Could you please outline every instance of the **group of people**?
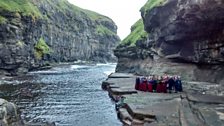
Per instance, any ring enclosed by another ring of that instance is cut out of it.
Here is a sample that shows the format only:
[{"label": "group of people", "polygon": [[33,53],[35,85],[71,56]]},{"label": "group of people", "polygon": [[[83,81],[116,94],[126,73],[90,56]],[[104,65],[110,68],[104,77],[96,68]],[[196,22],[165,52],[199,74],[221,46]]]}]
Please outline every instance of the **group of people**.
[{"label": "group of people", "polygon": [[182,87],[182,83],[180,77],[181,76],[169,76],[167,75],[161,76],[151,75],[153,76],[145,77],[137,77],[136,79],[135,88],[136,90],[152,92],[163,93],[167,93],[167,92],[171,93],[171,92],[175,91],[175,93],[184,91],[183,90]]}]

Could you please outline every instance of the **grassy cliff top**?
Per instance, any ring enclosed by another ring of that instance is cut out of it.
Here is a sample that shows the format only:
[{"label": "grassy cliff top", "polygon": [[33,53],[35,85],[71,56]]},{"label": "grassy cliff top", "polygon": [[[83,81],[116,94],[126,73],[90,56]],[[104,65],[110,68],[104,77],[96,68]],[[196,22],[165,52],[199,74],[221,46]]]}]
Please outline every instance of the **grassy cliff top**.
[{"label": "grassy cliff top", "polygon": [[0,11],[18,12],[23,13],[21,14],[28,16],[32,16],[30,15],[37,17],[41,17],[41,13],[40,12],[36,6],[29,1],[31,0],[0,0]]},{"label": "grassy cliff top", "polygon": [[112,20],[105,16],[99,14],[95,12],[89,10],[83,9],[77,6],[70,3],[66,0],[41,0],[48,3],[46,4],[48,4],[59,11],[65,14],[67,13],[65,12],[71,12],[77,14],[86,14],[88,18],[89,17],[92,20],[103,20],[112,21]]},{"label": "grassy cliff top", "polygon": [[[104,21],[113,23],[113,22],[110,18],[89,10],[83,9],[70,3],[66,0],[0,0],[0,12],[2,12],[3,12],[1,16],[1,13],[0,14],[0,24],[3,23],[7,22],[7,17],[4,17],[4,12],[13,12],[25,16],[32,16],[33,19],[44,18],[44,17],[38,7],[43,5],[49,8],[47,9],[49,14],[50,13],[49,10],[50,9],[54,10],[54,12],[59,12],[65,14],[63,15],[67,15],[69,13],[75,16],[79,16],[84,18],[88,18],[94,22],[99,22],[95,24],[99,25],[96,28],[96,33],[100,33],[100,35],[106,34],[109,35],[113,35],[117,34],[115,33],[111,30],[105,26],[100,23],[100,22],[104,22]],[[46,6],[44,5],[48,5],[49,6]]]},{"label": "grassy cliff top", "polygon": [[[48,9],[52,9],[56,11],[54,12],[60,12],[66,15],[69,14],[67,13],[73,14],[76,16],[80,16],[80,18],[85,17],[93,21],[93,22],[97,21],[100,26],[97,26],[97,31],[101,33],[108,34],[117,34],[115,33],[103,25],[99,24],[100,22],[104,22],[104,21],[113,23],[113,21],[109,18],[107,17],[92,11],[80,8],[70,3],[66,0],[0,0],[0,12],[1,12],[3,12],[2,15],[0,14],[0,24],[3,23],[5,23],[7,21],[7,17],[4,17],[4,12],[13,12],[19,14],[26,16],[32,16],[33,19],[42,18],[44,17],[38,7],[38,6],[47,5],[49,5],[45,7],[52,7]],[[104,27],[106,28],[101,28]]]},{"label": "grassy cliff top", "polygon": [[123,40],[122,40],[121,44],[124,45],[135,46],[135,45],[137,41],[146,39],[148,34],[147,33],[144,29],[144,26],[143,21],[144,20],[140,19],[131,27],[131,33]]},{"label": "grassy cliff top", "polygon": [[[144,26],[143,21],[144,20],[140,19],[131,27],[131,33],[123,40],[122,41],[120,44],[122,45],[135,46],[137,41],[146,40],[148,35],[148,33],[144,30]],[[142,11],[144,15],[146,11],[150,10],[155,7],[162,5],[167,1],[165,0],[148,0],[146,4],[141,8],[141,13]]]},{"label": "grassy cliff top", "polygon": [[[20,12],[24,14],[24,15],[28,15],[41,16],[41,14],[38,8],[38,7],[35,6],[35,2],[41,2],[41,0],[40,1],[28,0],[0,0],[0,11],[18,12]],[[81,12],[85,13],[90,17],[93,19],[97,19],[106,18],[108,17],[99,14],[95,12],[89,10],[83,9],[71,4],[66,0],[43,0],[49,3],[48,4],[54,5],[58,10],[66,12],[64,11],[68,10],[73,9],[74,11],[79,13]]]},{"label": "grassy cliff top", "polygon": [[141,8],[141,12],[145,13],[147,10],[150,10],[155,7],[162,5],[167,1],[165,0],[148,0],[145,5]]},{"label": "grassy cliff top", "polygon": [[42,15],[35,3],[39,2],[43,2],[45,5],[45,1],[46,3],[52,6],[59,11],[66,13],[68,11],[72,11],[75,13],[83,13],[87,15],[87,16],[93,20],[103,20],[110,21],[112,20],[105,16],[104,16],[92,11],[80,8],[76,6],[71,4],[66,0],[41,0],[37,1],[33,0],[0,0],[0,11],[18,12],[26,16],[42,17]]}]

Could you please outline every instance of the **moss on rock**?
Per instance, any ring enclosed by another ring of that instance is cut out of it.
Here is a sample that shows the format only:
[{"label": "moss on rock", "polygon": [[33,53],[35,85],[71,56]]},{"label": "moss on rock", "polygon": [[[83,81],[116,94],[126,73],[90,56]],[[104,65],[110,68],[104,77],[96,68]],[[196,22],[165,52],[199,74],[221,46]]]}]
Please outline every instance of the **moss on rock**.
[{"label": "moss on rock", "polygon": [[112,36],[113,35],[117,35],[115,33],[106,27],[101,25],[97,25],[96,30],[97,34],[102,35],[100,36],[107,35]]},{"label": "moss on rock", "polygon": [[6,23],[7,19],[4,17],[0,15],[0,24],[2,24]]},{"label": "moss on rock", "polygon": [[[37,1],[25,0],[0,0],[0,12],[10,12],[15,13],[15,17],[21,17],[21,15],[25,16],[29,16],[32,17],[32,20],[35,21],[38,19],[44,19],[48,20],[48,16],[53,16],[49,13],[45,14],[42,14],[35,3],[36,2],[41,2],[44,4],[48,4],[54,8],[55,9],[57,9],[57,12],[62,13],[65,15],[71,14],[76,16],[85,17],[85,18],[94,22],[96,22],[97,26],[95,30],[99,35],[116,35],[116,33],[115,33],[105,26],[98,23],[101,22],[113,22],[112,20],[107,17],[97,13],[89,10],[83,9],[79,7],[69,3],[67,0],[41,0]],[[7,17],[4,17],[3,14],[0,14],[0,24],[6,23],[7,19]]]},{"label": "moss on rock", "polygon": [[34,47],[35,50],[34,54],[35,52],[35,56],[37,59],[41,59],[45,54],[50,54],[52,51],[48,45],[46,43],[43,38],[40,38],[39,40]]},{"label": "moss on rock", "polygon": [[99,14],[95,12],[85,9],[83,9],[79,7],[69,3],[67,0],[54,0],[57,1],[58,2],[52,2],[53,0],[46,0],[46,2],[52,6],[57,9],[57,11],[61,12],[65,14],[68,12],[71,12],[71,10],[73,14],[74,12],[77,16],[78,15],[84,14],[92,20],[94,21],[97,20],[106,20],[111,21],[110,19],[105,16]]},{"label": "moss on rock", "polygon": [[143,21],[144,20],[140,19],[131,27],[131,33],[120,43],[123,45],[135,46],[136,42],[142,40],[147,39],[148,34],[147,33],[144,29]]},{"label": "moss on rock", "polygon": [[150,10],[155,7],[163,5],[166,1],[167,0],[148,0],[146,4],[141,8],[141,12],[145,13],[147,10]]},{"label": "moss on rock", "polygon": [[24,46],[24,42],[22,41],[17,41],[16,45],[20,47],[23,47]]},{"label": "moss on rock", "polygon": [[0,11],[18,12],[22,13],[25,16],[33,16],[37,18],[37,17],[41,17],[42,16],[38,8],[32,4],[30,0],[0,0]]}]

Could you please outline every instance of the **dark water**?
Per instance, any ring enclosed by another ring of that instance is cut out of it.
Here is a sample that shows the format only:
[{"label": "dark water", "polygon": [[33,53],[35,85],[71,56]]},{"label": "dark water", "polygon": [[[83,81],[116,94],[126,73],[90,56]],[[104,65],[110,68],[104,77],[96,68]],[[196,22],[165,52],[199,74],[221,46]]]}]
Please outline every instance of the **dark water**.
[{"label": "dark water", "polygon": [[28,98],[23,98],[19,97],[14,101],[22,110],[22,117],[29,122],[44,122],[46,121],[55,122],[57,126],[120,126],[121,124],[117,118],[116,113],[114,109],[114,104],[109,98],[107,92],[101,89],[101,82],[107,78],[107,74],[114,71],[116,65],[104,65],[86,66],[69,65],[52,68],[51,70],[34,72],[30,73],[30,75],[35,77],[28,81],[32,84],[28,85],[33,88],[32,94],[36,92],[38,96],[32,99]]}]

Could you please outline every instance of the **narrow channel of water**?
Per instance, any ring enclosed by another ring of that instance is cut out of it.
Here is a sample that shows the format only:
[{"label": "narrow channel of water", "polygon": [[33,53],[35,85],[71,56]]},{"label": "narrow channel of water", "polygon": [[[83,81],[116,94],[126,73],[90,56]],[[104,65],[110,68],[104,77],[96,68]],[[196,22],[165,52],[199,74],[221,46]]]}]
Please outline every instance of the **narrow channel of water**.
[{"label": "narrow channel of water", "polygon": [[[100,64],[92,66],[76,65],[70,65],[55,67],[49,70],[45,71],[40,71],[29,73],[29,75],[33,78],[28,80],[24,79],[23,80],[20,85],[26,85],[22,87],[26,90],[32,89],[32,94],[36,94],[37,96],[33,98],[24,98],[18,95],[17,98],[10,100],[17,104],[21,108],[22,112],[22,117],[26,120],[32,122],[42,122],[46,121],[55,122],[57,126],[120,126],[122,125],[118,119],[117,120],[116,112],[114,108],[114,104],[109,98],[107,92],[101,89],[101,85],[102,81],[106,79],[109,73],[114,72],[115,68],[115,64],[106,65]],[[14,95],[17,91],[14,91]]]}]

